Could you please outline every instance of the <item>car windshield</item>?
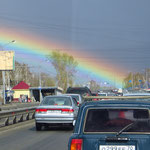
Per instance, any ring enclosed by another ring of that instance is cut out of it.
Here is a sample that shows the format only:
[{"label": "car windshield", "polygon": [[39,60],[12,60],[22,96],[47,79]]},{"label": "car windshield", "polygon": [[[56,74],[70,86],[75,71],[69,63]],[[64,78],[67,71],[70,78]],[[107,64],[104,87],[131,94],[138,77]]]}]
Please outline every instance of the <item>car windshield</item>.
[{"label": "car windshield", "polygon": [[45,105],[43,106],[48,105],[57,105],[61,106],[62,105],[67,106],[71,106],[72,105],[71,100],[69,97],[45,97],[41,104],[42,106]]},{"label": "car windshield", "polygon": [[[146,109],[89,109],[86,117],[84,129],[84,132],[121,132],[119,131],[126,132],[150,132],[150,126],[149,115],[149,111]],[[125,127],[133,123],[134,125],[135,126],[130,126],[130,128],[127,128]],[[122,130],[123,129],[124,127],[125,129],[126,130]]]}]

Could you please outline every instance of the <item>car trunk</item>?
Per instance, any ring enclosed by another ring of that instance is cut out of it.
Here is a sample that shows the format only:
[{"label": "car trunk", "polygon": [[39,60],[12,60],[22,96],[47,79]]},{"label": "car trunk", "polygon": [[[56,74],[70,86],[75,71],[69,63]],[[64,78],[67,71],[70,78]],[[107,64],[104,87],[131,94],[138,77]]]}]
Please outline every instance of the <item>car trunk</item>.
[{"label": "car trunk", "polygon": [[113,109],[109,108],[99,109],[95,108],[97,109],[89,109],[86,115],[86,119],[83,125],[83,135],[79,137],[83,139],[83,150],[88,150],[86,149],[93,150],[148,150],[150,146],[150,133],[149,110],[146,108],[139,109],[137,108],[132,109],[130,108],[117,108]]},{"label": "car trunk", "polygon": [[133,135],[130,134],[130,139],[128,134],[123,134],[117,138],[116,137],[116,136],[111,134],[101,135],[97,134],[97,135],[90,134],[88,135],[84,135],[81,137],[79,138],[83,139],[83,150],[88,150],[86,149],[95,150],[148,150],[150,146],[150,141],[149,143],[150,135],[138,134],[136,138],[135,139],[135,134]]},{"label": "car trunk", "polygon": [[53,107],[48,107],[44,106],[46,107],[40,107],[37,109],[44,109],[47,111],[44,113],[36,114],[40,117],[41,116],[47,118],[57,118],[70,117],[68,116],[72,117],[72,115],[71,111],[73,111],[72,107],[70,106],[58,106],[60,107],[56,106],[58,107],[52,106]]}]

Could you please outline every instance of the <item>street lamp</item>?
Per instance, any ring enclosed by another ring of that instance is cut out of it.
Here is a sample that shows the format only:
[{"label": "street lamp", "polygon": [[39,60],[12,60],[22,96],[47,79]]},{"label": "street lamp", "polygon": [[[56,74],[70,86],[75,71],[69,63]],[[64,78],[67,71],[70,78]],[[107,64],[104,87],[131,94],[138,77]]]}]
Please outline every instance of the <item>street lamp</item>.
[{"label": "street lamp", "polygon": [[2,49],[3,52],[4,50],[4,48],[8,45],[12,43],[15,43],[16,41],[17,40],[13,40],[3,45],[0,45],[0,46]]},{"label": "street lamp", "polygon": [[42,85],[43,87],[42,83],[42,79],[41,72],[42,74],[41,68],[42,62],[48,62],[47,58],[46,60],[41,60],[38,67],[39,68],[38,72],[39,70],[39,101],[41,102],[43,100],[42,91]]},{"label": "street lamp", "polygon": [[[6,104],[5,93],[6,95],[5,90],[5,70],[2,71],[3,85],[3,94],[4,104]],[[2,47],[2,51],[4,51],[4,48],[8,45],[17,41],[13,40],[1,46]]]}]

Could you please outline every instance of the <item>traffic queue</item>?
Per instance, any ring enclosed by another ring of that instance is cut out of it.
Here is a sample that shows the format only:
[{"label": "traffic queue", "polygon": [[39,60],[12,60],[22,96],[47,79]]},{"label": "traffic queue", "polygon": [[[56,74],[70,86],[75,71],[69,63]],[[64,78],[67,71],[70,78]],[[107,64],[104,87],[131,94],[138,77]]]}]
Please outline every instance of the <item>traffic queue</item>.
[{"label": "traffic queue", "polygon": [[68,141],[68,150],[148,150],[150,146],[150,108],[150,94],[138,94],[140,93],[132,94],[125,94],[119,95],[107,93],[107,94],[104,93],[92,94],[92,92],[87,91],[86,92],[87,88],[70,88],[66,94],[59,95],[55,96],[46,96],[41,103],[36,109],[35,119],[36,131],[42,130],[43,127],[52,126],[68,126],[74,128],[73,133],[70,137]]}]

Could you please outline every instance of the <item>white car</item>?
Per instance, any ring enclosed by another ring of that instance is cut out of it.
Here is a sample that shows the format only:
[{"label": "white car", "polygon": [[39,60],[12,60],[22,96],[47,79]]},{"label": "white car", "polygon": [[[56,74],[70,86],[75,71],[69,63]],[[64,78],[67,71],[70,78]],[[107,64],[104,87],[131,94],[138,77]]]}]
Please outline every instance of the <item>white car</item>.
[{"label": "white car", "polygon": [[126,93],[124,94],[122,95],[124,96],[150,96],[150,93]]},{"label": "white car", "polygon": [[98,93],[98,96],[107,96],[107,93]]}]

